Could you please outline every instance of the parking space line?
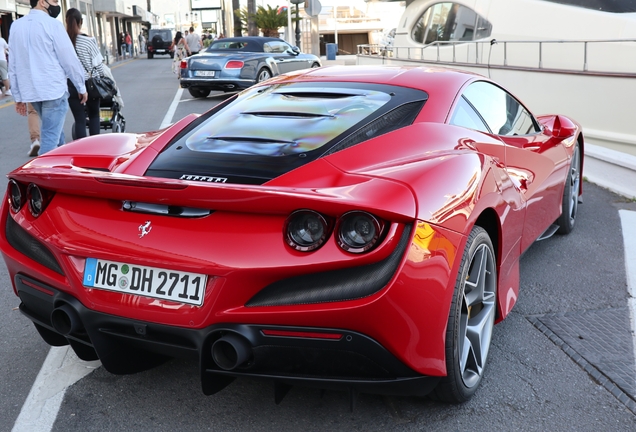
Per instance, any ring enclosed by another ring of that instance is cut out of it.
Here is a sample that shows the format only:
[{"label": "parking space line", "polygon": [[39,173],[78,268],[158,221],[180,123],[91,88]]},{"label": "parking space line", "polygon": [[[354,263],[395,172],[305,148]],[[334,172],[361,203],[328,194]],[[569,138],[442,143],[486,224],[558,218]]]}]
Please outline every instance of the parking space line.
[{"label": "parking space line", "polygon": [[47,432],[51,430],[55,421],[67,388],[94,370],[102,364],[98,361],[87,362],[80,360],[69,346],[51,348],[41,368],[13,427],[12,432]]},{"label": "parking space line", "polygon": [[619,210],[619,214],[621,220],[624,245],[626,275],[629,297],[628,302],[630,311],[633,341],[634,357],[636,359],[636,212],[625,210]]},{"label": "parking space line", "polygon": [[174,98],[159,128],[162,129],[172,124],[172,120],[183,93],[183,88],[179,88],[176,93]]}]

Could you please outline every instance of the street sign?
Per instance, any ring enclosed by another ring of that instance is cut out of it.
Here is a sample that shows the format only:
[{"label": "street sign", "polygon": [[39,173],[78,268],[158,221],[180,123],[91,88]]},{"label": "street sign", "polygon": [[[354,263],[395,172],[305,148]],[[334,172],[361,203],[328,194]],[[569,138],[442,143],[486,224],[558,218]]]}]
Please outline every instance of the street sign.
[{"label": "street sign", "polygon": [[305,3],[304,7],[305,11],[309,16],[314,17],[319,15],[321,11],[322,6],[319,0],[306,0]]}]

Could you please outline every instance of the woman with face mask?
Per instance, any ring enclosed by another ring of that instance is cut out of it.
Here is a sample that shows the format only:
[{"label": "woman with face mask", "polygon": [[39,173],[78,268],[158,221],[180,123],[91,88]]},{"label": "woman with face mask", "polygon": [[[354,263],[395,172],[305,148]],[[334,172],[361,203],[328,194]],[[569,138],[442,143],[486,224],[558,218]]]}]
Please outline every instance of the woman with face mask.
[{"label": "woman with face mask", "polygon": [[58,0],[31,0],[32,9],[29,14],[13,23],[9,43],[10,55],[9,76],[17,113],[26,116],[29,101],[41,118],[40,155],[65,143],[63,130],[64,122],[68,108],[68,78],[77,91],[77,97],[82,105],[88,99],[85,84],[85,74],[71,42],[61,22],[52,18],[58,16],[61,10]]}]

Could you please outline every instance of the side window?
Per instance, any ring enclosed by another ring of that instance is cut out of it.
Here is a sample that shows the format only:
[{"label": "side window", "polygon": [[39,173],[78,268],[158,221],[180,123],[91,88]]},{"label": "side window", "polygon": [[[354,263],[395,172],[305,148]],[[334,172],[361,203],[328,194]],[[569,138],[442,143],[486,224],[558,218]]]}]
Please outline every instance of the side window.
[{"label": "side window", "polygon": [[464,127],[488,133],[491,133],[483,121],[462,95],[451,118],[450,124]]},{"label": "side window", "polygon": [[416,23],[412,30],[411,35],[412,39],[416,42],[427,44],[438,41],[471,41],[476,39],[485,38],[491,34],[492,26],[486,19],[480,16],[473,10],[461,4],[450,2],[442,2],[433,5],[424,12]]},{"label": "side window", "polygon": [[511,95],[504,90],[490,83],[484,82],[475,82],[466,89],[463,95],[475,108],[484,120],[492,132],[499,135],[526,135],[536,133],[540,131],[538,124],[529,112]]},{"label": "side window", "polygon": [[271,41],[273,42],[269,42],[269,44],[271,48],[271,52],[274,53],[284,53],[289,49],[291,49],[291,47],[285,43],[283,42],[275,41]]}]

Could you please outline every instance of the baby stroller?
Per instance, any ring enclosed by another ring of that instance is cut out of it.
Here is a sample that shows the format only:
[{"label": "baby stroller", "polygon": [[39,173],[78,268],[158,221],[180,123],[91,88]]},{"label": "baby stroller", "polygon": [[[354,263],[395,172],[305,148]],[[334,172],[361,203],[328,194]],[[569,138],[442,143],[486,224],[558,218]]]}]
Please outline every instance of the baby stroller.
[{"label": "baby stroller", "polygon": [[117,95],[107,99],[102,99],[100,103],[100,128],[106,130],[112,130],[113,133],[118,133],[125,132],[126,124],[125,119],[121,113],[121,104],[116,100],[121,98]]},{"label": "baby stroller", "polygon": [[[117,93],[112,97],[100,100],[100,129],[106,130],[110,130],[114,133],[121,133],[125,132],[126,126],[126,120],[120,112],[124,105],[119,88],[117,88]],[[103,69],[106,75],[114,81],[114,78],[109,68],[104,64]],[[76,139],[75,128],[75,124],[72,125],[72,137],[74,141]],[[88,125],[88,117],[87,119],[87,127]]]},{"label": "baby stroller", "polygon": [[[121,106],[122,108],[121,98],[118,93],[116,96],[105,99],[101,99],[100,104],[100,129],[106,130],[110,130],[114,133],[120,133],[125,132],[126,127],[126,123],[125,119],[121,113]],[[72,125],[72,137],[74,141],[76,139],[75,124]],[[87,125],[88,123],[88,117],[87,119]]]}]

